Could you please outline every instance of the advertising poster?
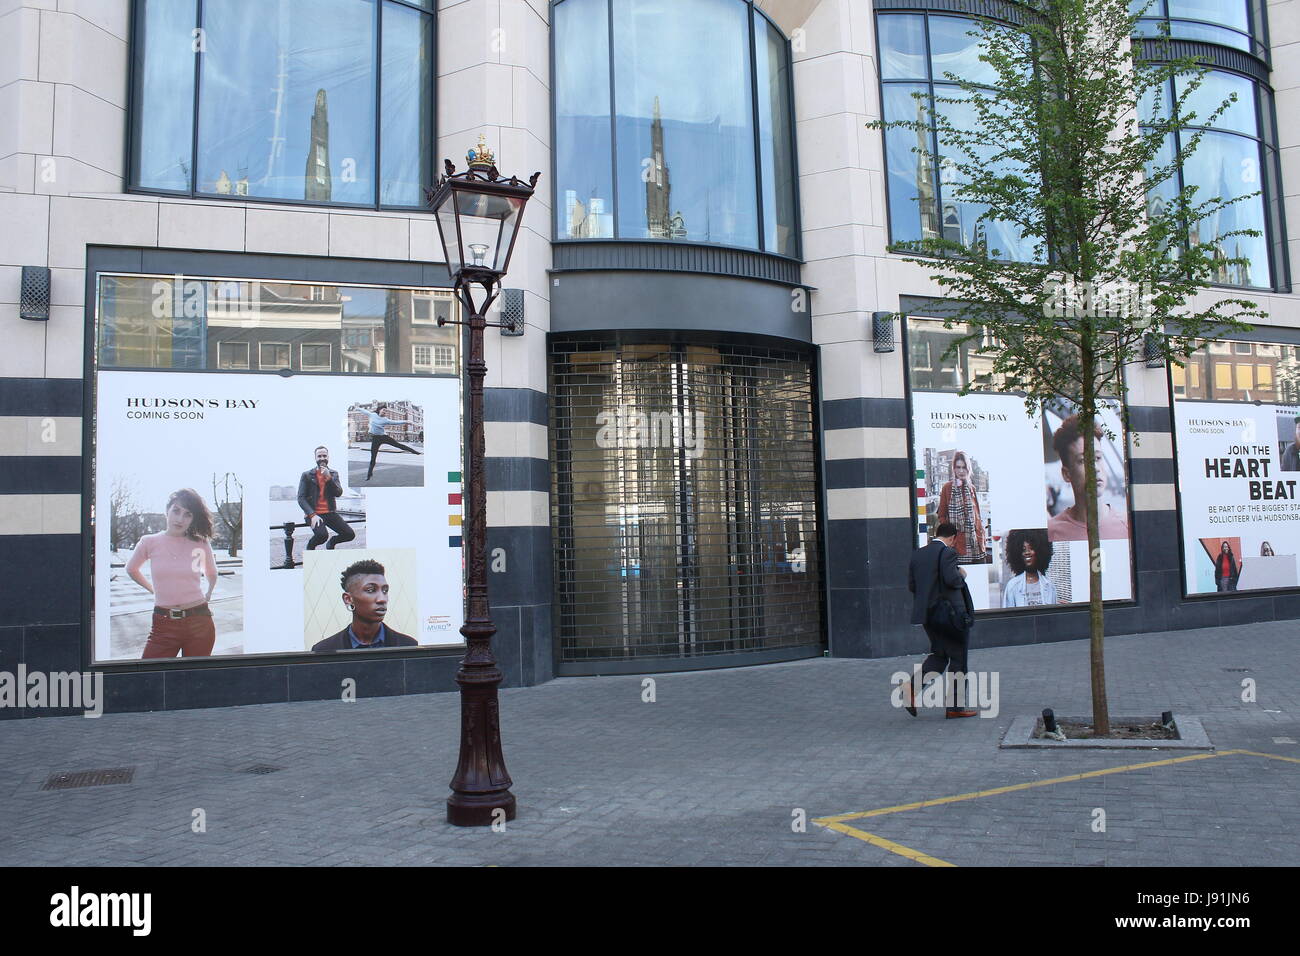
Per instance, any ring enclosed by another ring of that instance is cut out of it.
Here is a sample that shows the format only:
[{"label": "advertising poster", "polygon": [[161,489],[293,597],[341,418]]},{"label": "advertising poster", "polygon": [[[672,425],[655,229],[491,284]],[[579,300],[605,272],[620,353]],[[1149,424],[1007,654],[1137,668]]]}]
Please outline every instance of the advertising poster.
[{"label": "advertising poster", "polygon": [[[980,610],[1080,603],[1088,601],[1089,571],[1084,508],[1083,437],[1069,412],[1048,408],[1030,417],[1020,396],[987,393],[962,396],[947,392],[913,392],[913,407],[918,525],[917,546],[928,544],[940,523],[950,522],[959,528],[955,546],[975,607]],[[1123,435],[1117,410],[1106,409],[1102,417],[1114,438],[1097,437],[1097,497],[1101,518],[1101,568],[1104,600],[1124,600],[1132,597],[1131,555]]]},{"label": "advertising poster", "polygon": [[461,429],[459,380],[453,377],[283,376],[100,370],[97,376],[94,647],[97,662],[353,650],[459,644],[463,593],[461,537]]},{"label": "advertising poster", "polygon": [[1300,405],[1176,401],[1175,416],[1186,592],[1193,594],[1300,587],[1297,545],[1300,538],[1300,458]]}]

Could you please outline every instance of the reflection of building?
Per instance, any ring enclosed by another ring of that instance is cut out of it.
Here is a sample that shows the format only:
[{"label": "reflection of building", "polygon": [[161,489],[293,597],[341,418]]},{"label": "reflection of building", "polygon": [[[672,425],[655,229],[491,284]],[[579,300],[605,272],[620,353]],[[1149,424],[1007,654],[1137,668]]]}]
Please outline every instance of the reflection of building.
[{"label": "reflection of building", "polygon": [[1235,401],[1295,401],[1300,391],[1300,350],[1286,345],[1256,342],[1213,342],[1188,358],[1184,367],[1171,367],[1174,396],[1178,398]]},{"label": "reflection of building", "polygon": [[687,235],[681,213],[671,214],[671,176],[665,158],[663,122],[659,98],[655,96],[651,129],[651,147],[646,185],[646,205],[647,237],[661,239],[680,239]]},{"label": "reflection of building", "polygon": [[329,201],[332,193],[332,182],[329,163],[329,129],[327,95],[325,89],[319,89],[316,95],[314,111],[311,120],[311,131],[305,173],[305,200]]}]

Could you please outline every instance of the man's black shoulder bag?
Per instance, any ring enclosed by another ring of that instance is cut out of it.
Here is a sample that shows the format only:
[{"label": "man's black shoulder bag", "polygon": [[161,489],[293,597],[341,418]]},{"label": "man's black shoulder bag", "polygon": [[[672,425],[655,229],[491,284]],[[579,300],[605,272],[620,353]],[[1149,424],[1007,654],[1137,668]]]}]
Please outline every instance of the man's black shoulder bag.
[{"label": "man's black shoulder bag", "polygon": [[957,609],[949,599],[941,596],[945,590],[942,575],[942,563],[943,553],[941,550],[936,567],[936,580],[926,614],[926,625],[948,637],[959,638],[973,626],[973,617],[965,608]]}]

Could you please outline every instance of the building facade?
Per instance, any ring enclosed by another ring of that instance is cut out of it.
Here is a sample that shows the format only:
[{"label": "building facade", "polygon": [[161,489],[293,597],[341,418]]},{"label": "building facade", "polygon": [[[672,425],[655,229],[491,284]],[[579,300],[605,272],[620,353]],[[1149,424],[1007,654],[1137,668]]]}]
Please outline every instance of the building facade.
[{"label": "building facade", "polygon": [[[906,557],[943,520],[956,520],[980,613],[976,647],[1084,637],[1087,561],[1077,535],[1073,428],[1066,409],[1025,410],[1015,394],[956,395],[989,374],[978,352],[946,358],[945,301],[925,270],[888,251],[891,242],[941,236],[1015,251],[1018,239],[952,198],[952,160],[936,137],[867,128],[869,120],[921,119],[913,93],[942,94],[952,73],[980,81],[971,15],[1017,21],[1017,5],[981,0],[14,0],[0,7],[0,307],[0,549],[9,582],[0,595],[0,672],[103,670],[109,710],[171,709],[335,697],[347,678],[363,696],[454,690],[460,608],[460,333],[437,322],[456,310],[425,188],[483,135],[505,174],[544,173],[526,213],[503,296],[512,328],[487,335],[486,469],[494,646],[509,686],[564,676],[720,667],[819,656],[877,657],[917,653],[926,641],[911,621]],[[1222,265],[1204,299],[1247,295],[1269,314],[1252,332],[1209,345],[1183,368],[1129,368],[1129,430],[1101,442],[1109,634],[1299,618],[1300,303],[1289,278],[1300,251],[1300,126],[1300,0],[1157,0],[1140,29],[1169,32],[1211,65],[1203,97],[1238,99],[1209,126],[1181,181],[1243,198],[1200,229]],[[153,657],[154,587],[140,542],[165,532],[174,490],[194,488],[212,515],[211,641],[190,656]],[[339,574],[353,560],[380,560],[394,590],[386,626],[419,644],[321,656],[310,645],[344,625]],[[343,487],[330,531],[314,547],[315,455],[323,445]]]}]

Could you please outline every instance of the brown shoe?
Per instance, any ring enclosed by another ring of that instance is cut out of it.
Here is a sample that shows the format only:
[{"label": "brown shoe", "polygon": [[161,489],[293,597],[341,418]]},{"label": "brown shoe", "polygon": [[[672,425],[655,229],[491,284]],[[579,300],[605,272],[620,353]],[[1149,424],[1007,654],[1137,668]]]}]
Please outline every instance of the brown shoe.
[{"label": "brown shoe", "polygon": [[904,707],[909,714],[914,717],[918,716],[915,704],[915,696],[914,689],[910,680],[903,686],[903,691]]},{"label": "brown shoe", "polygon": [[966,708],[949,708],[946,712],[946,718],[954,718],[977,717],[979,714],[978,710]]}]

